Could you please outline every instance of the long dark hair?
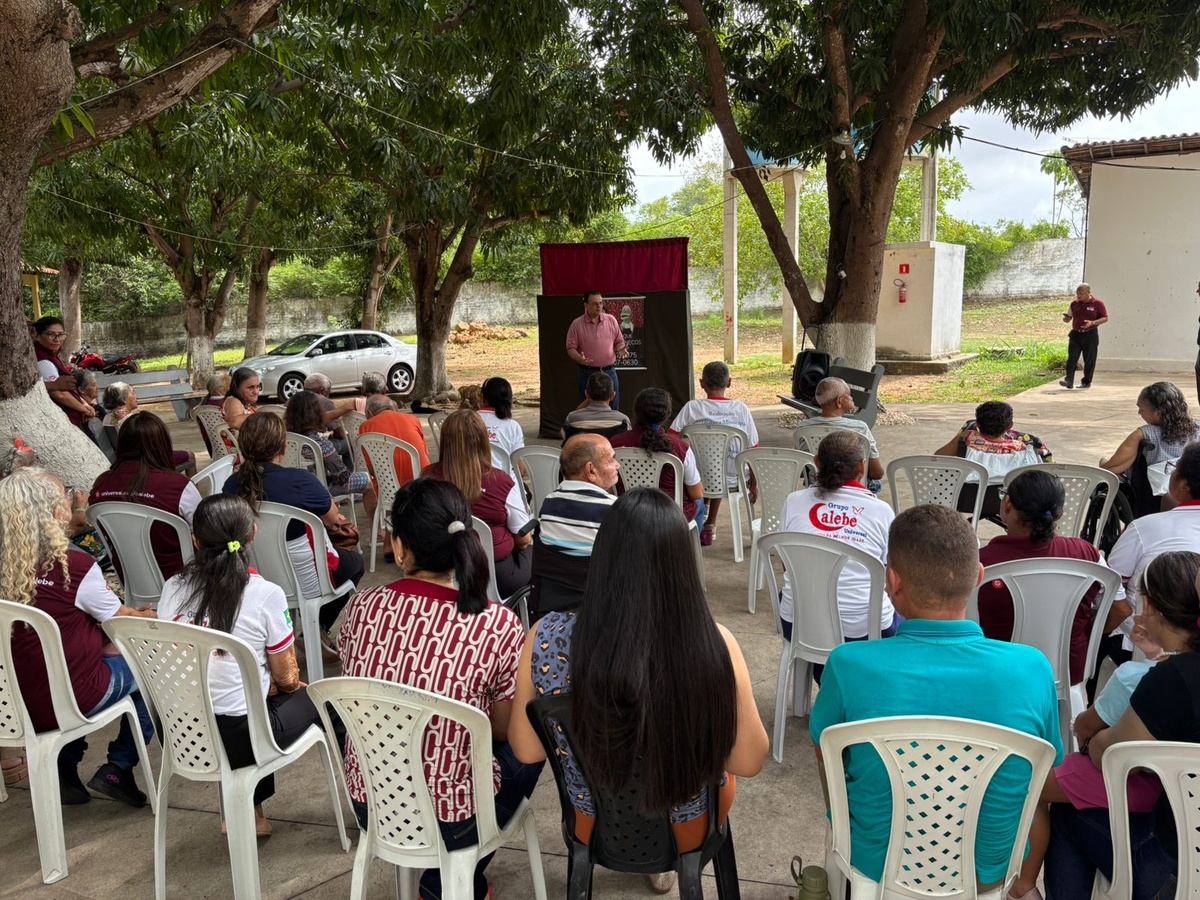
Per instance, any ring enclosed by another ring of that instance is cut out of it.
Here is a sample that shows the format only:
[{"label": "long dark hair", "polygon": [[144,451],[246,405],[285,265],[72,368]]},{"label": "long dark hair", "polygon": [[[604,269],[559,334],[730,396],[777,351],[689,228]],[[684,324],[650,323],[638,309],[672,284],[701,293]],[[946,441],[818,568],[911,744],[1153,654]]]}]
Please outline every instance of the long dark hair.
[{"label": "long dark hair", "polygon": [[1139,394],[1139,399],[1144,401],[1159,415],[1159,427],[1164,441],[1175,443],[1189,439],[1197,434],[1197,426],[1189,412],[1187,401],[1180,389],[1173,383],[1161,381],[1146,386]]},{"label": "long dark hair", "polygon": [[481,393],[488,406],[494,410],[498,419],[511,419],[513,395],[511,384],[505,379],[501,377],[492,377],[485,380],[481,387]]},{"label": "long dark hair", "polygon": [[662,427],[671,416],[672,406],[670,395],[663,389],[651,387],[643,389],[635,398],[634,409],[636,424],[645,429],[638,444],[644,449],[655,452],[671,452],[672,444]]},{"label": "long dark hair", "polygon": [[397,492],[392,510],[392,532],[413,555],[415,570],[433,573],[453,572],[458,589],[457,609],[462,614],[475,615],[483,612],[488,602],[487,590],[489,576],[486,556],[474,532],[470,507],[463,493],[452,483],[424,476],[407,483]]},{"label": "long dark hair", "polygon": [[141,491],[150,472],[155,470],[174,471],[172,443],[167,428],[157,416],[150,412],[142,411],[133,413],[124,420],[118,431],[115,459],[110,467],[111,471],[128,462],[135,462],[139,465],[136,473],[123,495],[126,500],[132,500],[133,496]]},{"label": "long dark hair", "polygon": [[1065,489],[1061,480],[1052,473],[1031,469],[1015,477],[1006,490],[1008,498],[1024,523],[1031,528],[1030,540],[1036,544],[1048,542],[1055,536],[1055,523],[1063,514],[1065,498]]},{"label": "long dark hair", "polygon": [[1179,478],[1187,487],[1191,499],[1200,499],[1200,442],[1194,442],[1187,445],[1176,462],[1175,477]]},{"label": "long dark hair", "polygon": [[630,489],[612,506],[599,530],[592,555],[592,567],[571,641],[572,707],[579,752],[596,787],[616,795],[624,789],[636,769],[640,778],[644,811],[652,816],[664,813],[719,779],[737,736],[737,704],[735,678],[728,650],[708,608],[682,509],[658,489]]},{"label": "long dark hair", "polygon": [[238,479],[238,495],[246,501],[256,515],[264,496],[264,463],[269,462],[286,450],[287,442],[287,430],[282,419],[274,413],[269,411],[258,413],[247,418],[238,433],[238,448],[243,460],[237,471]]},{"label": "long dark hair", "polygon": [[321,430],[323,416],[318,395],[311,391],[304,390],[295,394],[288,402],[285,413],[285,420],[287,431],[303,435]]},{"label": "long dark hair", "polygon": [[822,495],[842,488],[848,481],[857,479],[859,467],[864,457],[861,443],[857,434],[845,429],[839,429],[825,436],[820,442],[816,456],[818,461],[818,490]]},{"label": "long dark hair", "polygon": [[1200,570],[1200,554],[1186,551],[1167,551],[1152,559],[1142,574],[1142,593],[1144,598],[1163,618],[1169,625],[1188,632],[1188,649],[1193,652],[1200,650],[1200,608],[1194,583]]},{"label": "long dark hair", "polygon": [[241,387],[247,382],[258,375],[256,371],[247,367],[241,367],[233,371],[230,382],[230,387],[227,396],[232,396],[242,402],[245,407],[250,408],[251,404],[245,400],[241,393]]},{"label": "long dark hair", "polygon": [[254,514],[248,503],[239,496],[219,493],[205,498],[197,507],[193,516],[192,533],[199,545],[192,560],[181,574],[187,593],[184,607],[192,612],[195,624],[207,624],[211,629],[230,633],[237,619],[250,572],[246,551],[254,538]]}]

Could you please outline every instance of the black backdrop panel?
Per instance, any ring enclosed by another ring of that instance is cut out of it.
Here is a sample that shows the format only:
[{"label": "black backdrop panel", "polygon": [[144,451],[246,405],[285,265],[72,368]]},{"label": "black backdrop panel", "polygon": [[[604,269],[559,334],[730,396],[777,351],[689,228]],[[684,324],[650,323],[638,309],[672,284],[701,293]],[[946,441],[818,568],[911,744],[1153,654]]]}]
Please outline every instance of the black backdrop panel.
[{"label": "black backdrop panel", "polygon": [[[620,409],[633,419],[633,398],[645,387],[662,387],[672,396],[675,411],[694,396],[693,357],[689,291],[684,291],[645,292],[644,368],[617,370],[620,386]],[[580,294],[567,295],[539,295],[537,299],[541,390],[540,438],[557,439],[566,415],[579,405],[577,366],[566,354],[566,335],[571,322],[584,313]]]}]

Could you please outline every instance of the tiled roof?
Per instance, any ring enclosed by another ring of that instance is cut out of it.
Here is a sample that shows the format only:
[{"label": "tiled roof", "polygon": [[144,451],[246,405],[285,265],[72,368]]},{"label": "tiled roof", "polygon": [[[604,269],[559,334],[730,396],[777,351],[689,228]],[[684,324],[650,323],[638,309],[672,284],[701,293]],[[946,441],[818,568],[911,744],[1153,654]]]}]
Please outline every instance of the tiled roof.
[{"label": "tiled roof", "polygon": [[1118,141],[1076,144],[1062,147],[1062,154],[1078,181],[1085,197],[1089,194],[1093,162],[1111,160],[1127,160],[1162,155],[1200,152],[1200,133],[1143,137]]}]

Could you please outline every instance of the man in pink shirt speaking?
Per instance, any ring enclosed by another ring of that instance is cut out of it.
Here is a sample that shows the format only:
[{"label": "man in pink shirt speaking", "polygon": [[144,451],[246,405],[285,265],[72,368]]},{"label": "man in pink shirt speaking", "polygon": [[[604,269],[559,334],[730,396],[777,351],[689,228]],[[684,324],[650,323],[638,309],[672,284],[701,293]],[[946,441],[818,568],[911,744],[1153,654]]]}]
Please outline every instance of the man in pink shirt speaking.
[{"label": "man in pink shirt speaking", "polygon": [[619,324],[614,316],[604,312],[604,300],[599,291],[588,291],[583,298],[585,313],[572,322],[567,332],[566,343],[567,355],[577,364],[579,396],[584,397],[588,380],[595,372],[603,372],[612,378],[614,395],[611,405],[613,409],[619,408],[620,390],[615,364],[616,359],[624,359],[628,352]]}]

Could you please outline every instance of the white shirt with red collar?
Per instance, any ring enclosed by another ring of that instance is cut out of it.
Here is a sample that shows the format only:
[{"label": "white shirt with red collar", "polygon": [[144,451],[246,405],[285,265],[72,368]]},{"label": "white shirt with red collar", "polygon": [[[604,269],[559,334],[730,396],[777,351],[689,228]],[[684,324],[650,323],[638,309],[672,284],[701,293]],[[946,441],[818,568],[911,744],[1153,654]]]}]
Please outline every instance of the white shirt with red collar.
[{"label": "white shirt with red collar", "polygon": [[759,446],[759,437],[751,411],[745,403],[739,400],[723,397],[709,397],[689,401],[682,407],[670,426],[672,432],[678,434],[685,426],[701,423],[736,427],[746,433],[750,441],[750,448],[743,448],[739,439],[731,440],[727,470],[728,487],[737,486],[737,472],[734,462],[737,452]]},{"label": "white shirt with red collar", "polygon": [[[499,419],[494,409],[485,407],[478,411],[487,429],[490,443],[506,451],[510,456],[515,450],[525,446],[525,438],[521,426],[513,418]],[[500,462],[493,454],[493,466],[502,469],[516,481],[520,480],[513,470],[505,470],[500,466]]]},{"label": "white shirt with red collar", "polygon": [[[846,543],[887,563],[888,531],[895,516],[891,507],[858,482],[850,481],[835,491],[825,491],[814,487],[791,493],[785,502],[781,531],[823,536]],[[839,576],[838,601],[845,638],[862,638],[868,634],[867,620],[870,592],[870,577],[866,567],[850,561]],[[789,622],[793,621],[793,605],[790,581],[785,578],[780,607],[781,618]],[[892,623],[894,610],[886,592],[883,599],[881,628],[887,629]]]}]

